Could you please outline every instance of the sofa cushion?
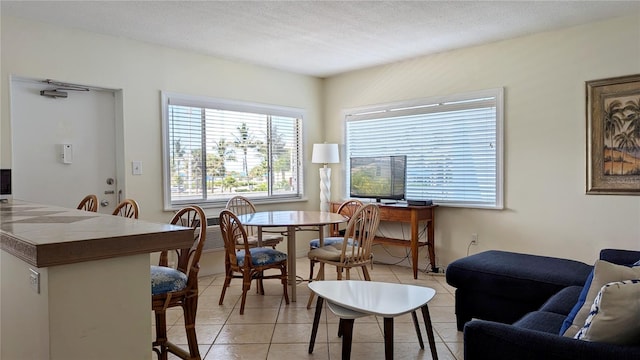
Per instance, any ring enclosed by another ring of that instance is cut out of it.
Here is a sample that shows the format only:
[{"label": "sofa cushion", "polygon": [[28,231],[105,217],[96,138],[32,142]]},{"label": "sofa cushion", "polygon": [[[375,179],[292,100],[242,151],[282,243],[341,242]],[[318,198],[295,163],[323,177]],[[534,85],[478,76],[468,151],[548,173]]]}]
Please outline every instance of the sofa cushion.
[{"label": "sofa cushion", "polygon": [[557,293],[551,297],[543,304],[539,310],[549,312],[555,313],[567,316],[572,309],[572,307],[576,303],[581,292],[584,287],[578,286],[568,286]]},{"label": "sofa cushion", "polygon": [[564,315],[551,312],[541,311],[536,311],[527,314],[519,320],[512,324],[517,327],[549,333],[558,334],[560,328],[565,317]]},{"label": "sofa cushion", "polygon": [[457,288],[462,288],[527,302],[539,301],[540,305],[551,296],[567,286],[573,285],[582,286],[593,266],[577,261],[551,257],[525,254],[503,251],[491,250],[456,260],[447,267],[446,279],[449,284]]},{"label": "sofa cushion", "polygon": [[566,337],[574,337],[576,334],[584,325],[594,301],[601,288],[607,283],[640,278],[640,266],[631,267],[613,264],[599,259],[595,264],[593,279],[588,290],[585,302],[576,315],[572,323],[563,334]]},{"label": "sofa cushion", "polygon": [[609,283],[603,286],[596,297],[583,327],[579,330],[575,336],[576,339],[591,341],[604,342],[616,344],[640,344],[640,279]]}]

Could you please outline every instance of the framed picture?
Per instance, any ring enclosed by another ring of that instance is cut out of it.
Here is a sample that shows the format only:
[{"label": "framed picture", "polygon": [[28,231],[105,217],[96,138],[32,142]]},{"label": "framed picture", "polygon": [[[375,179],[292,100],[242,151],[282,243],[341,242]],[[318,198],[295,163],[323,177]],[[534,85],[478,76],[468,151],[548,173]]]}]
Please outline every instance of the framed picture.
[{"label": "framed picture", "polygon": [[640,195],[640,74],[627,76],[596,80],[586,82],[587,156],[587,194],[615,194]]}]

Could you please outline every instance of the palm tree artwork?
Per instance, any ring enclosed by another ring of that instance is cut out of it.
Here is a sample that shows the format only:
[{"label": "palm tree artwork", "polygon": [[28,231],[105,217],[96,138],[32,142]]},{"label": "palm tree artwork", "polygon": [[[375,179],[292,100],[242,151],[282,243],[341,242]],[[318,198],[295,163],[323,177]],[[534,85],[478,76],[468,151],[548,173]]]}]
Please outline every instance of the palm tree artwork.
[{"label": "palm tree artwork", "polygon": [[604,174],[607,176],[621,176],[640,175],[640,95],[638,98],[630,97],[618,97],[605,102],[603,122],[604,148]]}]

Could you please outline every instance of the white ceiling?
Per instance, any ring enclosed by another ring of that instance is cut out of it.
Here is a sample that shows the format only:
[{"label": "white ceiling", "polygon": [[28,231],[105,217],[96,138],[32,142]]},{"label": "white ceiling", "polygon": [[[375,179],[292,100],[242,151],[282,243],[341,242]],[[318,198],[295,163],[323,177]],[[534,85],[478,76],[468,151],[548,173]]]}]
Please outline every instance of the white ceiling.
[{"label": "white ceiling", "polygon": [[312,76],[325,77],[353,70],[399,61],[416,57],[595,21],[640,12],[640,1],[156,1],[13,1],[1,0],[1,14],[21,17],[177,48]]}]

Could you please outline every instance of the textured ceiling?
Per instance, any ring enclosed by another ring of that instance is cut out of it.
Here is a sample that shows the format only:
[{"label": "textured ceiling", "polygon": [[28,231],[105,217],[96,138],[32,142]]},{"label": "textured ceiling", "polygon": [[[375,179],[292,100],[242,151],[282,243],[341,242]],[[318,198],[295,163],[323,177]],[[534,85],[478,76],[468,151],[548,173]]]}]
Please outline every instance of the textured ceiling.
[{"label": "textured ceiling", "polygon": [[13,1],[1,0],[1,14],[30,19],[177,48],[312,76],[325,77],[345,72],[431,54],[595,21],[640,12],[640,1]]}]

